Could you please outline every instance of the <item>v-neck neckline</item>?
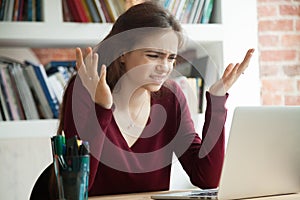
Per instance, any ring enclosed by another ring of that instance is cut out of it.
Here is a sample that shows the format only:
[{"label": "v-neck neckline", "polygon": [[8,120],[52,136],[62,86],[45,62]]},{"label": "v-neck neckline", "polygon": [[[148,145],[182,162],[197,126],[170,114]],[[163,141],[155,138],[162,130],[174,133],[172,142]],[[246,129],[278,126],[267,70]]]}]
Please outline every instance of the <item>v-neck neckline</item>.
[{"label": "v-neck neckline", "polygon": [[118,130],[118,137],[121,138],[121,141],[128,150],[132,150],[139,142],[141,140],[147,126],[150,122],[151,120],[150,115],[151,117],[151,111],[150,109],[150,113],[149,115],[146,123],[144,128],[142,130],[140,134],[132,144],[133,145],[129,145],[129,144],[122,133],[122,132],[115,119],[114,117],[114,122]]},{"label": "v-neck neckline", "polygon": [[132,144],[133,145],[129,145],[129,144],[125,138],[121,130],[121,128],[120,128],[114,115],[113,114],[113,119],[118,131],[118,137],[122,139],[121,140],[124,145],[127,149],[128,150],[133,150],[133,149],[139,142],[141,140],[146,128],[149,124],[151,121],[151,114],[152,110],[151,108],[153,104],[153,100],[151,95],[150,100],[150,110],[149,115],[146,122],[144,127],[142,128],[141,132],[137,138]]}]

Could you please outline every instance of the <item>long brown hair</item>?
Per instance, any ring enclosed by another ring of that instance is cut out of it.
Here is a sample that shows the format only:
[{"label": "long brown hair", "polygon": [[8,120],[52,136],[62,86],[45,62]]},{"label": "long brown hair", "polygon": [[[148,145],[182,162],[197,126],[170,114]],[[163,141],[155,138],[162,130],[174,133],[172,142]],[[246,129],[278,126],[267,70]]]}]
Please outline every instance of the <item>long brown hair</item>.
[{"label": "long brown hair", "polygon": [[[114,52],[107,52],[107,45],[101,45],[106,43],[108,39],[116,38],[116,35],[123,33],[120,39],[115,43],[109,42],[110,46],[115,45],[116,49],[115,52],[120,49],[125,48],[123,43],[125,42],[127,51],[136,43],[140,42],[144,38],[138,34],[143,33],[140,31],[136,31],[143,28],[145,30],[150,31],[152,30],[148,28],[169,28],[173,30],[178,36],[179,44],[180,46],[183,40],[181,36],[181,32],[182,30],[181,26],[171,13],[153,1],[148,1],[136,5],[130,8],[119,17],[114,24],[110,32],[98,46],[97,51],[100,56],[100,60],[98,60],[102,63],[107,64],[107,82],[111,89],[113,89],[115,85],[120,78],[125,72],[125,70],[119,60],[120,54],[114,55]],[[129,34],[123,34],[124,33],[132,30],[136,30],[135,32],[129,32]],[[113,61],[108,60],[112,56],[118,59],[113,59]],[[124,35],[128,38],[122,38]],[[131,43],[131,47],[129,46],[129,42]],[[157,29],[154,29],[155,32]]]},{"label": "long brown hair", "polygon": [[[120,55],[120,48],[122,48],[122,41],[127,41],[127,46],[129,41],[133,45],[141,40],[137,34],[131,34],[129,38],[121,38],[120,40],[106,42],[110,39],[121,33],[131,30],[145,28],[168,28],[174,31],[178,35],[179,47],[183,42],[183,38],[181,34],[182,30],[180,23],[177,21],[171,13],[159,5],[159,4],[152,1],[146,1],[146,2],[133,6],[126,11],[121,15],[117,19],[108,35],[93,49],[99,54],[99,64],[107,64],[107,82],[111,90],[113,90],[116,84],[122,75],[126,72],[119,59]],[[59,126],[56,134],[61,134],[63,130],[64,122],[64,112],[65,96],[64,94],[62,105],[61,103]],[[75,76],[73,76],[69,82],[73,80]],[[114,48],[109,48],[107,47],[111,47],[114,46]]]}]

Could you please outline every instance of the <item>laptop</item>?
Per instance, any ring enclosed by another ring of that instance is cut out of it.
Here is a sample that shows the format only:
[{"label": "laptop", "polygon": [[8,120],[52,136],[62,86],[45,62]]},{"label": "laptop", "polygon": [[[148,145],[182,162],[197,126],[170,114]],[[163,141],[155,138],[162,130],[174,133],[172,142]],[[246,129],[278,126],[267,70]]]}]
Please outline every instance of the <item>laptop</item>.
[{"label": "laptop", "polygon": [[230,199],[238,199],[287,194],[300,192],[300,106],[251,106],[249,107],[236,107],[234,111],[230,131],[219,187],[218,189],[175,192],[169,191],[164,193],[156,194],[151,196],[152,199],[217,199],[221,200]]}]

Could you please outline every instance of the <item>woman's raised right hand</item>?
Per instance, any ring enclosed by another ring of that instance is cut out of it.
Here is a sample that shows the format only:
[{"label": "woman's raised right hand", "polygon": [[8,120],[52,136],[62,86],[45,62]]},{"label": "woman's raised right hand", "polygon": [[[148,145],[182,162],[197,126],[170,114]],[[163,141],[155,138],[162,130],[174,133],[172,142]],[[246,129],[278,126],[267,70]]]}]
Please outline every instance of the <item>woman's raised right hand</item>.
[{"label": "woman's raised right hand", "polygon": [[112,94],[110,89],[106,81],[106,66],[102,64],[101,69],[100,76],[99,76],[97,71],[98,65],[98,54],[93,52],[91,46],[86,49],[84,56],[81,49],[80,48],[76,48],[76,67],[80,78],[85,88],[86,88],[94,102],[107,109],[111,109],[113,102]]}]

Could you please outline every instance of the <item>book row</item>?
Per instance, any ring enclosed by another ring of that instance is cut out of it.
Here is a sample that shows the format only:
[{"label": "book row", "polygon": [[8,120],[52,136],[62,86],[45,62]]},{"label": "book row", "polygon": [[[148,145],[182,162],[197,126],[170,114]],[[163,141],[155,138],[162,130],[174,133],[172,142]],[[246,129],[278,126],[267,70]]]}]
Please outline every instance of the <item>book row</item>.
[{"label": "book row", "polygon": [[187,103],[189,107],[191,113],[203,113],[203,97],[204,83],[202,78],[200,77],[190,77],[182,76],[178,76],[174,78],[173,78],[181,88],[187,100]]},{"label": "book row", "polygon": [[[131,6],[144,1],[123,0],[119,1],[111,0],[80,0],[76,1],[72,0],[62,0],[63,16],[65,22],[81,22],[88,23],[92,22],[97,23],[113,23],[118,17],[122,13]],[[209,23],[213,9],[214,0],[151,0],[157,2],[167,9],[182,23]],[[0,0],[0,21],[43,21],[42,17],[43,15],[42,0]]]},{"label": "book row", "polygon": [[74,71],[75,61],[54,61],[44,66],[40,64],[38,65],[25,60],[23,63],[0,57],[0,106],[1,108],[0,121],[27,120],[36,119],[49,119],[58,118],[59,114],[59,107],[62,101],[62,97],[65,85]]},{"label": "book row", "polygon": [[42,15],[43,17],[42,8],[42,0],[0,0],[0,21],[42,21]]},{"label": "book row", "polygon": [[[148,0],[135,1],[133,0],[123,0],[119,1],[111,0],[84,0],[80,1],[66,0],[62,0],[63,4],[63,16],[65,22],[81,22],[88,23],[92,22],[99,23],[111,23],[115,21],[124,11],[135,4],[143,2]],[[209,23],[210,21],[214,3],[214,0],[151,0],[161,4],[164,8],[168,10],[174,15],[176,19],[183,23]]]},{"label": "book row", "polygon": [[88,23],[92,22],[97,23],[111,23],[115,21],[118,17],[119,15],[125,11],[125,1],[123,0],[119,1],[113,0],[81,0],[77,1],[71,0],[62,0],[63,12],[63,17],[65,22],[81,22]]},{"label": "book row", "polygon": [[178,20],[182,23],[189,24],[194,24],[203,23],[201,24],[209,23],[211,18],[212,13],[214,4],[214,0],[162,0],[163,6],[171,12],[175,17]]}]

